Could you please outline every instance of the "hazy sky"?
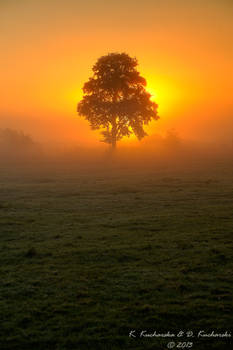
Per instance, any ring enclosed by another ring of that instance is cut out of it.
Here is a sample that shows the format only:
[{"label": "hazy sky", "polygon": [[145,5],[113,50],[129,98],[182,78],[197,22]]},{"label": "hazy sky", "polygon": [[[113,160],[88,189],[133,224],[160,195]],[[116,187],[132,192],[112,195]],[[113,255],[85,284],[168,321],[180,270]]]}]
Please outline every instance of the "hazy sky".
[{"label": "hazy sky", "polygon": [[142,1],[128,0],[84,0],[0,0],[0,41],[1,45],[0,66],[1,83],[0,88],[1,99],[0,108],[0,128],[8,127],[19,129],[32,134],[39,141],[54,141],[76,143],[97,142],[98,134],[90,130],[87,122],[77,117],[76,106],[82,95],[82,86],[91,74],[91,68],[99,57],[110,52],[125,52],[132,56],[136,56],[139,62],[139,69],[148,82],[148,90],[155,94],[155,99],[159,106],[160,121],[153,123],[149,129],[149,133],[162,132],[174,128],[183,136],[195,138],[220,139],[231,139],[233,128],[233,4],[233,0],[146,0]]}]

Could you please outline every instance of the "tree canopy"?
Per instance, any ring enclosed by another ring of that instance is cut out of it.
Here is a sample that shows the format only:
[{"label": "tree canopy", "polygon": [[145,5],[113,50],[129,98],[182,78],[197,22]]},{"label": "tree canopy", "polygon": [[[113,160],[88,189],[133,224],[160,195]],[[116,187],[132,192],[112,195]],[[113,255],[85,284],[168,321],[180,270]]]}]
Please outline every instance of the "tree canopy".
[{"label": "tree canopy", "polygon": [[152,95],[146,91],[146,81],[136,69],[138,63],[136,58],[131,58],[127,53],[111,53],[99,58],[93,68],[93,76],[83,85],[83,98],[79,103],[77,109],[79,115],[84,116],[89,122],[92,129],[102,129],[102,133],[103,137],[102,141],[111,144],[114,149],[116,146],[116,142],[120,140],[125,136],[129,136],[134,133],[140,141],[146,134],[143,127],[153,119],[158,120],[157,109],[158,105],[150,99]]}]

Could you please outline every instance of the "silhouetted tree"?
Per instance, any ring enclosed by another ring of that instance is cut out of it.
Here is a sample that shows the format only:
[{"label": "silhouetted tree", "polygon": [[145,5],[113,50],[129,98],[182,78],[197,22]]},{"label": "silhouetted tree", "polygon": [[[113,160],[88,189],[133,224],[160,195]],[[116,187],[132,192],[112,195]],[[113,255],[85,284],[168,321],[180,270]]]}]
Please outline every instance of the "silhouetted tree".
[{"label": "silhouetted tree", "polygon": [[0,129],[0,143],[2,147],[11,148],[13,148],[17,150],[29,148],[30,148],[36,145],[30,135],[27,135],[21,131],[19,131],[7,128],[8,129]]},{"label": "silhouetted tree", "polygon": [[132,58],[125,53],[112,53],[107,55],[100,57],[92,69],[94,74],[84,85],[83,90],[84,94],[83,98],[79,103],[77,109],[78,113],[83,116],[88,120],[92,129],[105,129],[101,132],[103,136],[102,141],[111,144],[114,149],[116,146],[116,142],[120,140],[125,136],[129,137],[132,133],[136,135],[139,140],[146,136],[143,126],[148,123],[153,119],[158,119],[157,110],[158,105],[150,99],[152,95],[145,90],[146,81],[136,69],[138,63],[136,58]]},{"label": "silhouetted tree", "polygon": [[32,159],[35,157],[40,155],[41,150],[39,144],[34,141],[31,136],[24,133],[24,132],[12,129],[6,128],[8,129],[0,129],[0,160],[8,161],[15,160],[21,161],[24,159]]},{"label": "silhouetted tree", "polygon": [[174,149],[182,145],[182,141],[177,132],[175,129],[171,129],[167,131],[166,136],[164,140],[164,144],[169,147]]}]

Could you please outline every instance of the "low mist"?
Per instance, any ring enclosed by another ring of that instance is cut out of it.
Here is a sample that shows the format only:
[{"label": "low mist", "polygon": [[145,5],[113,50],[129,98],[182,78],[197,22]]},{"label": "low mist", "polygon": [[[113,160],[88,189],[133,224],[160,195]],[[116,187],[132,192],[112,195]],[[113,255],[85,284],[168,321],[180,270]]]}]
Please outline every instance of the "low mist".
[{"label": "low mist", "polygon": [[205,169],[212,165],[216,168],[219,163],[225,163],[227,167],[232,167],[233,163],[233,143],[220,141],[212,142],[204,142],[181,138],[176,130],[169,130],[163,135],[159,134],[155,134],[145,137],[142,141],[132,140],[128,141],[124,140],[118,144],[117,148],[114,152],[109,145],[99,142],[99,146],[69,146],[66,144],[52,144],[41,143],[34,139],[33,135],[29,135],[20,130],[8,129],[0,129],[0,152],[1,168],[7,172],[10,168],[15,175],[19,171],[23,172],[32,171],[39,174],[56,171],[68,172],[84,171],[107,172],[127,170],[133,170],[134,172],[153,171],[161,171],[165,169],[177,169],[188,171],[196,167]]}]

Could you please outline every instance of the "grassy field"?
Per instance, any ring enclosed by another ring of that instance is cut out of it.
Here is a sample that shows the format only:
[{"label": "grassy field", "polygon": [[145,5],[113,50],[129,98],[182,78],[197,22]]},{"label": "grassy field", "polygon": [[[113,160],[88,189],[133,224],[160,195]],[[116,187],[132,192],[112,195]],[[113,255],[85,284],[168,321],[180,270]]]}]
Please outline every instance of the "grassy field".
[{"label": "grassy field", "polygon": [[[110,350],[125,349],[167,349],[167,343],[173,339],[154,337],[139,337],[140,331],[145,330],[151,333],[194,331],[194,338],[181,338],[182,342],[193,342],[192,349],[230,349],[230,340],[218,338],[205,339],[196,337],[198,331],[230,332],[232,324],[232,283],[233,261],[232,257],[233,211],[233,194],[232,169],[221,166],[207,170],[146,170],[142,172],[130,171],[73,171],[18,175],[13,171],[1,170],[0,182],[0,349],[31,349],[35,350],[92,349]],[[136,330],[137,338],[129,337],[130,330]],[[176,346],[180,340],[175,338]]]}]

